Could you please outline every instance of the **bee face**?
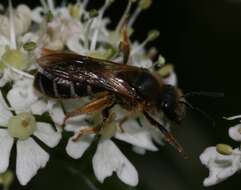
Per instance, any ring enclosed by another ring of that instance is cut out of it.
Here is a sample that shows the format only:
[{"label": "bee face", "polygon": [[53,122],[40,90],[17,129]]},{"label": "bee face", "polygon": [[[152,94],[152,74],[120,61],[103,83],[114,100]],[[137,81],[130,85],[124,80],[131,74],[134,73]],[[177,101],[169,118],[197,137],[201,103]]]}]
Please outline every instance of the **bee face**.
[{"label": "bee face", "polygon": [[185,109],[184,105],[179,103],[180,97],[182,96],[180,90],[173,86],[169,85],[165,85],[163,88],[161,100],[161,109],[165,115],[168,119],[177,123],[180,124],[180,123],[183,119],[185,114]]}]

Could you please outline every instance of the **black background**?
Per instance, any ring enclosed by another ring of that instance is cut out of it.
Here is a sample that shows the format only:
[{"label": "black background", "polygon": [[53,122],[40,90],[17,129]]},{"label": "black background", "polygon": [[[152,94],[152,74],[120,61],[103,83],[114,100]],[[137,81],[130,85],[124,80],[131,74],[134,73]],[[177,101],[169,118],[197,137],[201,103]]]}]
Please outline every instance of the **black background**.
[{"label": "black background", "polygon": [[[129,159],[133,162],[140,174],[140,184],[137,189],[163,190],[214,189],[222,190],[241,185],[240,179],[241,175],[237,174],[221,184],[207,188],[202,186],[202,181],[208,174],[208,170],[202,166],[198,158],[201,152],[208,146],[214,145],[221,142],[230,144],[234,146],[239,146],[227,137],[228,127],[235,123],[222,120],[222,116],[231,116],[237,114],[241,114],[241,70],[239,65],[241,64],[241,3],[232,3],[222,0],[154,0],[152,7],[141,15],[134,26],[136,32],[134,38],[139,40],[143,40],[150,29],[158,29],[161,33],[159,38],[155,42],[151,44],[157,47],[161,54],[165,57],[167,61],[174,64],[178,75],[179,85],[184,92],[195,91],[202,91],[225,92],[225,99],[213,99],[205,97],[195,97],[189,100],[195,105],[198,106],[207,112],[215,120],[216,125],[213,127],[211,122],[201,115],[191,111],[187,113],[187,118],[179,128],[174,129],[176,135],[184,146],[190,158],[186,160],[169,146],[162,148],[159,152],[153,153],[148,152],[146,156],[141,156],[131,152],[130,148],[119,142],[122,150],[127,154]],[[75,175],[69,177],[65,182],[57,179],[66,179],[65,170],[60,168],[63,160],[59,161],[59,156],[64,156],[60,159],[67,159],[71,162],[78,164],[78,161],[74,161],[61,154],[54,154],[52,159],[48,165],[47,169],[42,170],[39,175],[33,179],[27,187],[19,187],[17,183],[13,187],[23,189],[65,189],[80,189],[78,183],[78,179]],[[113,22],[117,22],[126,4],[126,0],[117,0],[107,12]],[[38,4],[37,1],[17,1],[13,0],[14,5],[25,3],[31,6]],[[91,0],[89,8],[99,7],[103,1]],[[109,189],[111,182],[107,181],[104,185],[96,184],[99,189]],[[126,186],[121,186],[115,189],[126,189]]]}]

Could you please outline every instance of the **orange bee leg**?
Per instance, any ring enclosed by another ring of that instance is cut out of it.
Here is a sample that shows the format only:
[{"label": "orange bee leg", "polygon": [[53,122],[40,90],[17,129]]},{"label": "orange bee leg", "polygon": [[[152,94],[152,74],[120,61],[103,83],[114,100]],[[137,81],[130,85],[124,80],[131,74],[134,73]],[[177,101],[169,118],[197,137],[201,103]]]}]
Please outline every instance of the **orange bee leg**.
[{"label": "orange bee leg", "polygon": [[114,102],[113,104],[105,108],[102,112],[103,121],[95,127],[91,127],[80,129],[80,131],[78,133],[72,140],[75,142],[79,140],[81,136],[91,134],[96,134],[100,132],[102,128],[105,124],[110,123],[114,120],[115,116],[115,114],[114,113],[110,114],[110,109],[114,106]]},{"label": "orange bee leg", "polygon": [[93,113],[99,111],[104,108],[109,106],[113,104],[113,96],[109,95],[106,95],[95,99],[81,107],[74,110],[66,114],[65,119],[64,117],[64,121],[62,125],[63,127],[64,125],[69,118],[77,116],[82,114],[86,114]]}]

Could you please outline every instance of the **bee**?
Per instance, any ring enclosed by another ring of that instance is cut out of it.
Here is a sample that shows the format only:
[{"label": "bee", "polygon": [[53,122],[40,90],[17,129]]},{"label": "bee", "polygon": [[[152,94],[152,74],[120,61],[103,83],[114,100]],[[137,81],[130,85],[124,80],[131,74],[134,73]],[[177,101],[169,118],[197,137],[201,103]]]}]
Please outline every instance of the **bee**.
[{"label": "bee", "polygon": [[[179,152],[183,152],[183,148],[170,131],[169,131],[157,120],[152,116],[156,113],[161,113],[169,120],[178,124],[182,121],[185,115],[185,109],[182,91],[174,86],[165,84],[162,79],[152,72],[147,69],[114,62],[66,52],[45,51],[45,54],[37,60],[40,67],[39,71],[35,74],[34,86],[38,91],[47,96],[52,98],[63,99],[90,97],[90,102],[66,114],[64,124],[70,118],[82,114],[88,114],[101,111],[103,118],[102,124],[110,118],[111,112],[111,108],[118,104],[129,113],[120,120],[121,124],[130,118],[131,113],[136,113],[143,114],[150,124],[158,128],[163,134],[167,142],[175,147]],[[101,124],[97,127],[92,127],[81,130],[76,140],[83,134],[94,133],[98,133],[101,128]]]}]

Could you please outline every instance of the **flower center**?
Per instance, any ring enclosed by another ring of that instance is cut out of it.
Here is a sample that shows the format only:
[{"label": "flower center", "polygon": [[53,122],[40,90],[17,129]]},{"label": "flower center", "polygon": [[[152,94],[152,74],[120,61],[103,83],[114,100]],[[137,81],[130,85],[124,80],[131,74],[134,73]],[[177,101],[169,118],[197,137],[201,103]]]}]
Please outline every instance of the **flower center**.
[{"label": "flower center", "polygon": [[35,132],[36,128],[36,121],[33,115],[29,113],[25,112],[24,112],[10,118],[7,125],[9,134],[13,137],[16,138],[21,139],[19,140],[24,140],[28,138]]},{"label": "flower center", "polygon": [[2,57],[2,61],[4,64],[2,65],[6,64],[11,66],[15,68],[20,70],[24,70],[29,64],[28,58],[26,54],[25,54],[19,50],[12,49],[8,49],[3,55]]}]

